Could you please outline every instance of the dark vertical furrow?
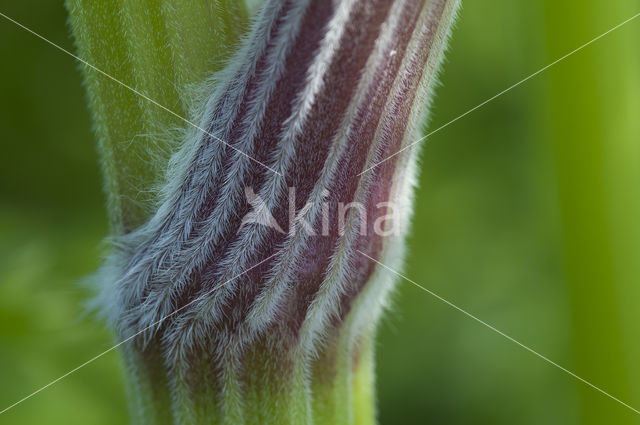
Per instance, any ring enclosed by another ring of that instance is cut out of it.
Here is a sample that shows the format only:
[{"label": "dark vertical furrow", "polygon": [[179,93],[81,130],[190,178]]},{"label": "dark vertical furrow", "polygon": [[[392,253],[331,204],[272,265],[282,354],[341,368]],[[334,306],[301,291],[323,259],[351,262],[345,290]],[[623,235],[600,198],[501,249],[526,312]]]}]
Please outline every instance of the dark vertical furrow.
[{"label": "dark vertical furrow", "polygon": [[[244,126],[251,104],[257,100],[255,93],[257,89],[268,76],[266,70],[270,65],[268,57],[274,48],[279,28],[278,22],[286,20],[287,7],[292,1],[284,1],[279,11],[274,17],[275,23],[271,25],[262,53],[255,62],[255,66],[247,68],[243,67],[238,70],[238,75],[233,77],[228,88],[222,96],[217,106],[212,113],[210,118],[212,122],[208,131],[230,145],[239,147],[244,141]],[[194,228],[191,233],[192,238],[203,231],[202,226],[207,224],[205,220],[220,202],[220,190],[224,182],[225,173],[233,159],[234,151],[219,140],[205,134],[204,142],[198,150],[212,150],[212,155],[199,152],[196,156],[200,158],[219,158],[220,167],[217,173],[213,174],[213,168],[210,163],[205,162],[198,165],[209,172],[206,181],[208,185],[202,204],[194,209],[196,214]],[[231,116],[226,116],[226,111],[230,109],[236,113]],[[193,175],[200,170],[195,169],[189,175]],[[237,87],[239,81],[244,85],[240,88]],[[259,39],[252,44],[260,44]]]},{"label": "dark vertical furrow", "polygon": [[[295,99],[305,89],[308,78],[308,70],[317,54],[320,44],[326,33],[328,23],[334,12],[333,3],[322,0],[312,0],[305,12],[301,25],[305,31],[294,40],[293,46],[287,47],[288,53],[283,64],[275,64],[285,70],[278,80],[273,91],[268,98],[260,98],[250,95],[250,102],[265,102],[265,111],[259,124],[259,131],[253,142],[252,156],[259,161],[268,164],[283,141],[279,137],[285,126],[285,121],[294,113]],[[191,281],[200,283],[199,287],[192,286],[187,294],[180,299],[185,303],[201,294],[205,294],[221,282],[230,277],[227,270],[219,267],[227,255],[234,255],[235,249],[246,249],[242,242],[243,235],[254,230],[251,225],[239,232],[241,220],[249,210],[249,206],[244,196],[244,188],[249,187],[259,193],[265,179],[275,178],[270,172],[254,162],[249,162],[243,184],[238,186],[240,201],[232,219],[225,228],[225,234],[209,254],[209,260],[202,269],[196,271]],[[273,266],[273,260],[254,268],[233,281],[233,298],[226,305],[236,307],[225,311],[225,305],[219,305],[218,313],[232,320],[240,310],[239,305],[248,303],[250,295],[267,274],[268,269]],[[259,245],[255,251],[246,253],[253,263],[239,268],[245,269],[270,256],[285,236],[274,232]],[[256,124],[249,118],[244,125],[236,125],[233,140],[240,144],[249,126]],[[202,307],[198,302],[188,309],[196,314]],[[287,205],[286,192],[277,205]],[[227,202],[225,198],[216,202]],[[284,46],[273,46],[280,49]],[[256,85],[255,92],[259,92]],[[258,74],[264,71],[259,69]]]},{"label": "dark vertical furrow", "polygon": [[[254,140],[254,158],[268,164],[272,156],[282,142],[279,137],[284,126],[285,120],[293,114],[296,96],[306,88],[308,70],[318,52],[319,45],[326,33],[326,26],[334,11],[331,2],[323,0],[312,0],[301,24],[304,31],[295,41],[282,67],[286,70],[276,84],[272,95],[267,99],[253,99],[253,101],[267,103],[260,125],[260,130]],[[243,187],[239,187],[241,200],[233,220],[229,224],[222,242],[217,246],[212,254],[213,258],[224,256],[228,251],[228,247],[242,236],[238,231],[242,219],[250,210],[244,192],[244,187],[248,187],[259,193],[265,180],[274,178],[273,173],[252,161]],[[208,265],[202,272],[203,281],[214,282],[222,272],[213,265]],[[262,247],[272,249],[284,239],[283,235],[274,231]],[[256,262],[271,255],[271,250],[256,252]],[[277,204],[286,208],[287,194],[283,193]],[[244,137],[243,133],[238,133],[233,140]],[[283,229],[287,230],[286,221],[281,219]],[[249,227],[246,231],[252,231]]]},{"label": "dark vertical furrow", "polygon": [[[395,12],[398,16],[396,26],[388,22],[385,33],[380,34],[380,40],[389,37],[391,42],[381,47],[371,65],[376,68],[360,96],[352,101],[357,103],[356,114],[343,124],[351,127],[346,136],[346,145],[337,165],[334,177],[328,187],[329,194],[326,200],[329,206],[330,222],[328,235],[311,236],[304,252],[300,257],[297,274],[293,284],[292,292],[282,311],[282,317],[295,318],[290,327],[292,331],[299,329],[301,321],[305,318],[309,304],[325,278],[331,257],[336,254],[336,246],[341,238],[347,237],[339,227],[341,217],[345,217],[338,203],[345,207],[355,200],[355,194],[361,180],[354,176],[364,168],[371,149],[381,142],[375,139],[379,121],[391,93],[396,76],[401,67],[404,56],[419,14],[419,2],[414,1],[405,3],[401,9]],[[368,276],[368,271],[349,278],[363,283]],[[358,206],[346,210],[350,214],[359,214]],[[313,225],[317,229],[322,228],[321,217]],[[379,183],[386,186],[392,183],[388,180]],[[368,233],[365,238],[374,237],[373,233]]]},{"label": "dark vertical furrow", "polygon": [[[378,1],[376,2],[358,2],[354,8],[348,21],[359,24],[348,24],[338,43],[334,54],[322,77],[323,85],[317,96],[307,119],[296,141],[296,156],[306,160],[294,163],[292,171],[287,180],[289,187],[295,188],[295,209],[298,214],[308,201],[311,193],[318,181],[322,172],[326,172],[334,166],[324,169],[331,144],[344,145],[345,141],[338,136],[341,127],[348,124],[349,120],[346,116],[349,106],[356,102],[356,92],[370,56],[379,37],[382,25],[388,15],[392,1]],[[302,263],[289,265],[297,269],[291,282],[289,291],[279,306],[279,315],[275,320],[278,324],[287,323],[291,334],[295,335],[300,323],[304,317],[306,309],[318,288],[329,260],[330,248],[337,235],[336,221],[329,226],[330,234],[322,235],[321,218],[311,223],[317,235],[308,237],[303,243],[307,248],[301,253]],[[331,210],[337,208],[337,201],[333,198],[334,190],[330,185],[328,202]],[[286,216],[288,205],[283,205],[278,208],[277,217]],[[312,202],[322,202],[319,198]]]},{"label": "dark vertical furrow", "polygon": [[[444,11],[446,1],[438,1],[429,4],[423,8],[420,25],[416,32],[411,50],[407,54],[407,62],[399,74],[396,83],[397,89],[389,101],[389,110],[380,124],[384,133],[389,134],[388,138],[383,139],[375,159],[374,163],[381,161],[402,149],[404,142],[412,143],[407,139],[412,133],[407,131],[406,125],[416,105],[416,98],[426,70],[427,62],[431,55],[440,19]],[[366,237],[359,236],[354,248],[375,259],[379,259],[384,245],[384,237],[374,230],[375,218],[387,215],[387,208],[379,209],[378,204],[390,201],[392,184],[397,173],[399,163],[405,163],[411,153],[410,148],[400,155],[396,155],[368,172],[370,181],[366,201],[368,218]],[[365,278],[360,280],[351,280],[341,302],[341,316],[348,314],[353,300],[361,291],[369,276],[375,268],[375,263],[356,251],[351,261],[356,265],[356,269],[367,273]]]}]

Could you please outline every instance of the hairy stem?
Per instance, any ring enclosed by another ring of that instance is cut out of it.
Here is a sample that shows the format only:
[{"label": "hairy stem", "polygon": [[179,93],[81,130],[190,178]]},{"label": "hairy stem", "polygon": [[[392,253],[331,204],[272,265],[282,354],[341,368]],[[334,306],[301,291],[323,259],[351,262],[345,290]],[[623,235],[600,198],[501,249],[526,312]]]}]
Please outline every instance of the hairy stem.
[{"label": "hairy stem", "polygon": [[[127,58],[134,78],[154,93],[191,111],[190,119],[206,131],[191,129],[182,133],[169,163],[157,161],[167,172],[154,211],[140,224],[144,214],[125,214],[127,218],[99,275],[99,305],[121,339],[132,339],[124,351],[130,377],[132,408],[137,422],[144,424],[374,424],[373,342],[377,323],[393,287],[393,280],[372,258],[399,269],[410,215],[419,133],[459,0],[268,0],[258,12],[250,32],[224,70],[206,84],[197,86],[199,104],[192,108],[174,85],[163,83],[161,70],[171,63],[171,80],[186,84],[184,67],[191,63],[188,49],[183,60],[151,51],[160,45],[155,14],[127,6],[120,10],[137,29],[119,34],[144,52]],[[125,162],[107,161],[117,172],[137,170],[127,167],[131,155],[148,155],[148,145],[132,145],[141,151],[110,149],[105,155],[122,155]],[[163,115],[142,109],[132,115],[155,126],[142,131],[153,132]],[[169,39],[201,35],[164,23]],[[177,7],[172,19],[185,24],[194,16]],[[134,176],[148,184],[158,171],[153,168]]]},{"label": "hairy stem", "polygon": [[[193,95],[193,87],[222,66],[230,51],[246,28],[247,18],[243,3],[235,0],[66,0],[79,57],[183,117],[189,117]],[[90,68],[83,67],[103,171],[109,216],[114,234],[125,233],[140,225],[149,218],[155,201],[153,193],[164,177],[169,156],[175,149],[175,135],[167,131],[184,127],[184,123],[174,116]]]}]

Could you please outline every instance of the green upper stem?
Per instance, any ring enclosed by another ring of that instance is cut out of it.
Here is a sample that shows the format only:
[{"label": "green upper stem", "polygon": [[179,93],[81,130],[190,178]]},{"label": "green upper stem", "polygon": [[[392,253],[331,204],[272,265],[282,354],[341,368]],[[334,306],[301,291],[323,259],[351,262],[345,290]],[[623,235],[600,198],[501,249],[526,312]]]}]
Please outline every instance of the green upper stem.
[{"label": "green upper stem", "polygon": [[[247,13],[243,3],[235,0],[66,0],[79,55],[82,59],[182,117],[189,118],[192,106],[193,87],[222,67],[233,47],[247,26]],[[82,67],[98,140],[98,148],[102,163],[109,218],[115,235],[126,233],[147,221],[152,211],[155,189],[162,181],[170,153],[175,150],[175,135],[168,134],[175,129],[184,127],[184,122],[130,90],[87,67]]]}]

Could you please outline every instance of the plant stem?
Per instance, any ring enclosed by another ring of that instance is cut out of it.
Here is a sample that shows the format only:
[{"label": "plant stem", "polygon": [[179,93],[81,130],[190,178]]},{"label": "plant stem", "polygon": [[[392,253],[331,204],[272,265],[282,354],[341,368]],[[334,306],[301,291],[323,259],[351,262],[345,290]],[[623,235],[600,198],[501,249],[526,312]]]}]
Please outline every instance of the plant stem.
[{"label": "plant stem", "polygon": [[[375,421],[373,378],[373,340],[377,323],[394,280],[371,259],[376,258],[396,268],[401,261],[416,168],[416,140],[458,6],[459,0],[268,0],[255,18],[252,30],[217,78],[197,87],[197,92],[185,91],[195,69],[205,73],[211,40],[199,27],[210,21],[197,19],[203,11],[188,2],[125,3],[108,11],[122,18],[108,23],[96,34],[88,34],[93,25],[84,13],[99,21],[105,12],[95,3],[81,7],[72,0],[70,8],[82,52],[101,55],[92,45],[100,35],[113,36],[112,50],[127,46],[119,55],[137,88],[168,106],[187,112],[205,131],[191,129],[175,136],[181,143],[179,149],[157,137],[177,122],[157,110],[148,110],[133,100],[112,95],[95,76],[87,76],[106,168],[116,225],[113,251],[98,274],[100,307],[122,340],[132,339],[124,352],[131,385],[130,395],[135,422],[146,425],[251,424],[372,425]],[[142,187],[152,188],[154,179],[167,172],[149,218],[134,197]],[[279,233],[255,217],[266,212],[275,222],[289,216],[289,225]],[[125,134],[153,143],[114,143],[111,130],[120,138]],[[142,120],[124,124],[116,119],[122,114]],[[173,154],[168,166],[163,149]],[[341,211],[345,204],[363,207]],[[263,203],[252,211],[256,197]]]},{"label": "plant stem", "polygon": [[[183,117],[190,118],[193,98],[193,86],[200,83],[213,72],[220,69],[232,48],[246,28],[247,16],[242,3],[234,0],[100,0],[66,0],[79,57]],[[184,123],[174,116],[88,67],[83,67],[103,171],[108,213],[114,234],[127,233],[148,219],[157,200],[153,195],[156,188],[162,182],[170,153],[176,149],[174,129],[184,127]]]},{"label": "plant stem", "polygon": [[[551,84],[549,109],[564,232],[567,277],[573,322],[575,373],[637,408],[640,398],[638,369],[635,365],[639,352],[637,341],[640,319],[637,306],[640,301],[637,278],[640,274],[638,259],[640,255],[640,199],[637,189],[640,178],[640,150],[638,140],[640,129],[637,118],[639,112],[637,75],[640,71],[637,22],[632,22],[554,68],[550,73]],[[549,47],[552,57],[558,57],[574,45],[578,45],[637,12],[636,2],[625,0],[609,4],[577,1],[563,2],[547,1],[546,9],[549,26]],[[636,414],[604,398],[590,387],[579,385],[580,424],[598,424],[605,423],[628,424],[637,423]]]}]

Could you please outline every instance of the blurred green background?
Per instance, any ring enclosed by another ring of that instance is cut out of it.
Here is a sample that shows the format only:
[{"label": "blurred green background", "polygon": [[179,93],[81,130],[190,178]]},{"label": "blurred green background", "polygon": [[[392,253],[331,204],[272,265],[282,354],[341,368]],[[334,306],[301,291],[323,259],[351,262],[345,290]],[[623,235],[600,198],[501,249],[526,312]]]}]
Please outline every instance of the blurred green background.
[{"label": "blurred green background", "polygon": [[[409,277],[631,405],[640,409],[640,86],[640,17],[431,137],[424,147],[421,178],[406,270]],[[0,408],[7,406],[109,347],[113,342],[102,326],[84,313],[82,279],[99,265],[100,245],[107,229],[97,156],[78,65],[71,58],[0,17],[0,374]],[[640,416],[406,282],[401,282],[378,339],[378,393],[381,424],[640,424]],[[441,78],[429,128],[434,129],[640,11],[639,0],[549,0],[534,2],[521,0],[465,1]],[[118,356],[112,352],[3,415],[0,424],[127,424],[126,402]],[[3,2],[0,10],[68,49],[73,49],[62,1]]]}]

